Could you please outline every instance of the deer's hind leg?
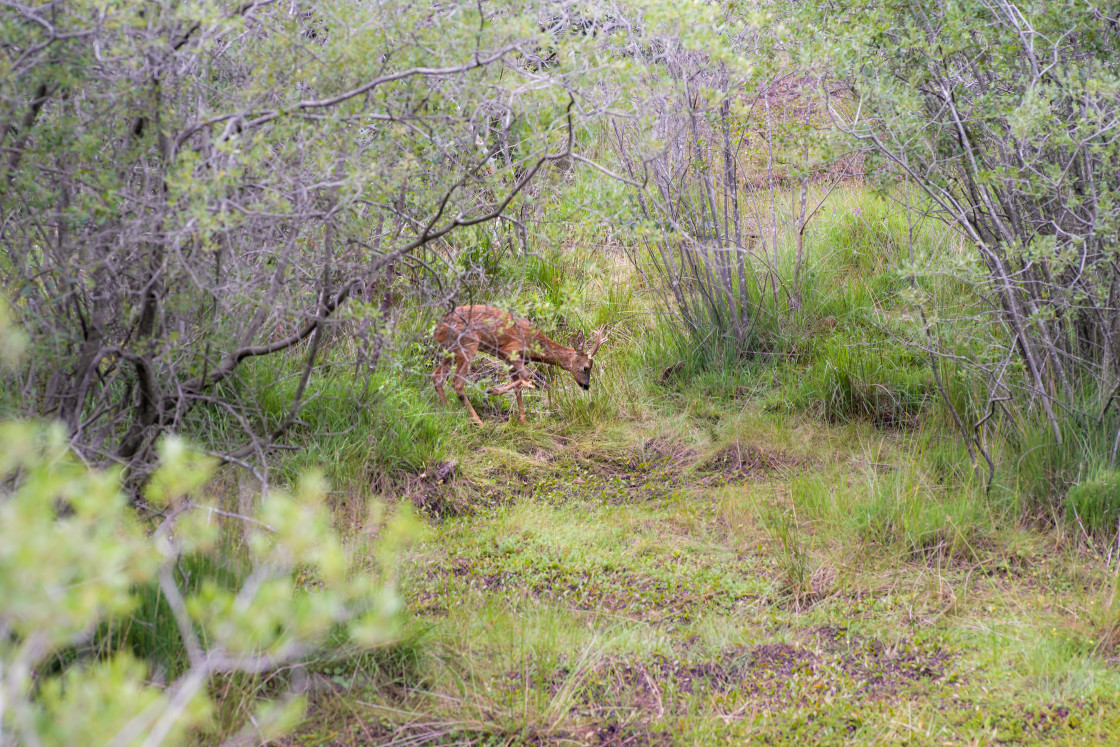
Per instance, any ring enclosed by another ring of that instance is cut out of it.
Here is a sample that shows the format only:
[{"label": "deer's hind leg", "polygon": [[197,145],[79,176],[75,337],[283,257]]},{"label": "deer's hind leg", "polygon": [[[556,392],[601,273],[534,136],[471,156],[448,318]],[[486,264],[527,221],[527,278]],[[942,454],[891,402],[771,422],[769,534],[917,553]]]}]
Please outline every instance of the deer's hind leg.
[{"label": "deer's hind leg", "polygon": [[478,425],[483,424],[470,402],[464,391],[467,380],[466,376],[469,370],[474,351],[465,351],[461,350],[455,352],[456,371],[452,378],[451,385],[460,400],[468,410],[473,421]]},{"label": "deer's hind leg", "polygon": [[439,361],[436,368],[431,375],[432,381],[438,397],[444,406],[448,406],[448,402],[443,385],[451,366],[451,361],[450,357],[441,353]]}]

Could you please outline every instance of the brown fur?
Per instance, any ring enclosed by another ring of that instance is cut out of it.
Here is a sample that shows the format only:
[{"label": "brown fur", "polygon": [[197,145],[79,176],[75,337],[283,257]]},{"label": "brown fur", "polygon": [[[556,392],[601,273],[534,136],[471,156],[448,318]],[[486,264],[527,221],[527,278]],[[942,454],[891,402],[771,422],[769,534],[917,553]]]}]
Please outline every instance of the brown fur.
[{"label": "brown fur", "polygon": [[[555,342],[535,328],[528,320],[516,318],[501,309],[485,305],[469,305],[456,308],[442,319],[434,334],[436,342],[450,354],[456,369],[450,385],[468,410],[475,423],[482,425],[481,421],[465,394],[466,375],[475,356],[480,351],[504,361],[511,369],[511,383],[490,390],[489,394],[515,393],[520,422],[526,421],[520,390],[535,387],[525,366],[529,361],[558,366],[569,371],[582,388],[589,389],[592,358],[606,339],[601,330],[597,331],[588,351],[582,332],[577,335],[574,347],[568,347]],[[451,367],[451,358],[443,357],[431,376],[440,402],[448,403],[443,386]]]}]

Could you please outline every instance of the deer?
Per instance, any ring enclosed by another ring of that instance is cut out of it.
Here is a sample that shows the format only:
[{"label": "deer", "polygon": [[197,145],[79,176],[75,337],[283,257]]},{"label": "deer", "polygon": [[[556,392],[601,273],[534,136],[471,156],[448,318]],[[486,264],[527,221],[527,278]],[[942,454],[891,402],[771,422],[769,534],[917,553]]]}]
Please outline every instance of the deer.
[{"label": "deer", "polygon": [[522,389],[536,389],[526,363],[537,362],[557,366],[568,371],[583,389],[590,390],[593,357],[607,339],[602,328],[595,331],[589,344],[580,330],[571,348],[555,342],[538,330],[527,319],[518,319],[501,309],[486,305],[464,305],[456,308],[442,318],[434,334],[435,341],[445,351],[431,376],[437,395],[445,407],[449,404],[443,386],[454,361],[455,371],[451,379],[451,386],[476,425],[483,424],[464,391],[471,362],[479,351],[500,359],[511,368],[511,382],[488,390],[488,394],[498,395],[514,391],[518,408],[519,421],[525,423],[525,411],[522,399]]}]

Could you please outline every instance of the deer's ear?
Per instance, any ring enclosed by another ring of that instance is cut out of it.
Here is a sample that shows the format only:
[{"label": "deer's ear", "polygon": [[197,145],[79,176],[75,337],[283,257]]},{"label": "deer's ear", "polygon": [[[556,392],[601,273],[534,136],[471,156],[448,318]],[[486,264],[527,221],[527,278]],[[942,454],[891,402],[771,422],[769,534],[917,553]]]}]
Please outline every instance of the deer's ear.
[{"label": "deer's ear", "polygon": [[582,352],[585,344],[585,339],[582,331],[578,331],[576,336],[573,347],[576,351]]}]

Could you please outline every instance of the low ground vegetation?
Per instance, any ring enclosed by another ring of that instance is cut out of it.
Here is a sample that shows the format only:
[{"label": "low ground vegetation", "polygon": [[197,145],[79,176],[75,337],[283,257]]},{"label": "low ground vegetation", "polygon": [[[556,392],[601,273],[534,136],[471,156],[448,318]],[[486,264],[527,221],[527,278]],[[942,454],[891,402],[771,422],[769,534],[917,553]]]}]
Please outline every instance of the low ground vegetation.
[{"label": "low ground vegetation", "polygon": [[808,416],[754,414],[742,403],[730,417],[713,416],[698,431],[684,418],[671,433],[657,409],[645,420],[576,430],[558,421],[532,423],[537,440],[504,423],[466,436],[474,454],[451,481],[463,492],[460,514],[441,519],[409,561],[403,590],[413,617],[403,639],[346,670],[344,680],[318,697],[305,726],[282,744],[354,744],[384,742],[663,744],[758,741],[779,744],[866,741],[940,743],[1106,742],[1120,724],[1110,616],[1114,583],[1100,561],[1068,527],[1023,530],[979,493],[941,483],[920,468],[921,456],[908,434],[883,433],[865,424],[831,426]]}]

